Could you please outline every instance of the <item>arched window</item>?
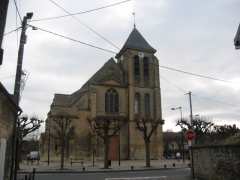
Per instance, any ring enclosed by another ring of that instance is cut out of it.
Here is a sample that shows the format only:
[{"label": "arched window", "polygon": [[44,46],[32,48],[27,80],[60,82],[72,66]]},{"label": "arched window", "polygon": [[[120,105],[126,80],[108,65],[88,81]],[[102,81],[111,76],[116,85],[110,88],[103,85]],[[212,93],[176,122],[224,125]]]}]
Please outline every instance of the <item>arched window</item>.
[{"label": "arched window", "polygon": [[140,101],[141,103],[141,98],[139,93],[137,93],[135,94],[134,105],[134,112],[135,114],[139,114],[140,112],[141,105]]},{"label": "arched window", "polygon": [[148,80],[149,78],[149,61],[147,57],[144,57],[143,62],[144,76],[144,80]]},{"label": "arched window", "polygon": [[150,115],[150,95],[149,94],[145,94],[144,99],[145,115],[148,116]]},{"label": "arched window", "polygon": [[114,89],[109,89],[105,94],[105,112],[108,113],[115,113],[119,112],[119,97],[117,91]]},{"label": "arched window", "polygon": [[139,56],[135,55],[137,56],[134,56],[134,72],[135,80],[139,80],[140,76],[140,65]]}]

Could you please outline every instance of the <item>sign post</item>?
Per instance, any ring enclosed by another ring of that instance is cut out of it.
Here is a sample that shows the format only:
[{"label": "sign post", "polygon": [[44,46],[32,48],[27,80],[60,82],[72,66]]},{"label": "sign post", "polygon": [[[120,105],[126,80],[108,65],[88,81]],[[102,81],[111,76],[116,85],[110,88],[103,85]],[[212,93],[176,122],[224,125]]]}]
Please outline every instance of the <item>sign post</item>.
[{"label": "sign post", "polygon": [[191,129],[190,128],[187,132],[186,130],[185,137],[188,141],[189,150],[191,162],[191,166],[192,176],[193,180],[195,178],[194,169],[194,162],[193,155],[192,142],[196,137],[196,133]]}]

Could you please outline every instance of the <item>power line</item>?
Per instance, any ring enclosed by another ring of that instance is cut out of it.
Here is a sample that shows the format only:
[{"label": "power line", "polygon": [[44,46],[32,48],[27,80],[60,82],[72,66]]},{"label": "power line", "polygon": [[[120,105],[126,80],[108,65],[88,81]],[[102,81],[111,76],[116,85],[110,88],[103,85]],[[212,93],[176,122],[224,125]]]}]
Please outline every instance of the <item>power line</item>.
[{"label": "power line", "polygon": [[185,94],[187,91],[173,83],[161,75],[160,74],[160,78],[164,80],[170,84],[177,89]]},{"label": "power line", "polygon": [[22,19],[17,5],[16,0],[14,0],[14,4],[16,8],[17,13],[20,20],[22,23]]},{"label": "power line", "polygon": [[229,106],[237,107],[238,105],[235,104],[235,105],[231,103],[227,103],[223,101],[220,101],[216,99],[208,97],[201,96],[194,94],[193,95],[193,96],[203,99],[211,101],[219,104],[223,104]]},{"label": "power line", "polygon": [[[223,101],[208,97],[197,95],[193,93],[192,92],[192,96],[194,96],[198,98],[211,101],[219,104],[223,104],[224,105],[237,107],[239,105],[230,104],[232,103],[227,103]],[[186,92],[187,91],[182,88],[178,86],[174,83],[170,81],[161,75],[160,78],[164,79],[166,81],[171,85],[177,89],[181,92],[183,92],[185,94]]]},{"label": "power line", "polygon": [[59,8],[70,16],[82,25],[84,26],[92,32],[108,43],[114,47],[118,49],[121,49],[117,46],[112,42],[99,33],[95,30],[86,24],[81,21],[81,20],[74,16],[68,11],[53,0],[49,0],[49,1]]},{"label": "power line", "polygon": [[97,11],[107,8],[115,6],[116,6],[133,0],[126,0],[122,1],[119,2],[115,3],[114,3],[104,6],[88,10],[75,13],[71,13],[67,15],[55,16],[53,17],[43,18],[32,20],[32,22],[35,21],[44,21],[58,19],[70,16],[78,15],[88,13],[95,11]]},{"label": "power line", "polygon": [[6,36],[14,32],[19,30],[20,29],[22,28],[20,27],[17,28],[8,32],[3,35]]},{"label": "power line", "polygon": [[59,34],[45,29],[35,26],[31,25],[28,26],[30,26],[37,29],[50,34],[63,38],[68,40],[82,44],[90,47],[104,51],[110,53],[115,54],[117,53],[111,50],[99,47],[85,42],[74,39],[70,37],[68,37],[64,35]]},{"label": "power line", "polygon": [[209,76],[203,75],[198,74],[194,73],[181,70],[170,67],[159,65],[160,68],[166,69],[172,71],[178,72],[186,74],[193,76],[199,77],[212,80],[223,82],[228,83],[234,84],[233,82],[217,78]]}]

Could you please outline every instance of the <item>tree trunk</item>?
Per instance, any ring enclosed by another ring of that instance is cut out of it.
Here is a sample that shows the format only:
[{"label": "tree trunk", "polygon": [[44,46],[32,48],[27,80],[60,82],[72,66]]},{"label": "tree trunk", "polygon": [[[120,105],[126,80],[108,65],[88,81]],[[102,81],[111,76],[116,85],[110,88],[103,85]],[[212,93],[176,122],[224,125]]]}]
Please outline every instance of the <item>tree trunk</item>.
[{"label": "tree trunk", "polygon": [[151,166],[150,163],[150,141],[149,140],[145,140],[145,151],[146,155],[145,153],[146,157],[146,167],[150,167]]},{"label": "tree trunk", "polygon": [[107,169],[108,169],[109,165],[108,158],[109,144],[109,137],[107,136],[105,136],[104,141],[104,147],[105,145],[104,150],[104,168]]},{"label": "tree trunk", "polygon": [[22,146],[22,142],[18,139],[20,138],[17,138],[17,148],[16,152],[17,150],[16,154],[17,152],[16,161],[16,169],[19,170],[20,170],[21,155]]},{"label": "tree trunk", "polygon": [[64,169],[64,158],[65,154],[64,156],[65,143],[64,138],[62,138],[61,149],[61,169]]}]

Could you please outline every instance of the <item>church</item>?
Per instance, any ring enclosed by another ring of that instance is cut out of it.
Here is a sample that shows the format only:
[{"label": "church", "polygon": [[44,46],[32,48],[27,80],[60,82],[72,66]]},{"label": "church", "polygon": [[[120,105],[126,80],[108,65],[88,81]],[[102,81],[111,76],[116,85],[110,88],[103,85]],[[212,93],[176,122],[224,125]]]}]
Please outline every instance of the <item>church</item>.
[{"label": "church", "polygon": [[[155,55],[156,51],[145,39],[135,26],[122,48],[114,58],[110,58],[81,88],[71,94],[55,94],[50,110],[49,114],[54,114],[60,112],[66,112],[77,117],[72,121],[74,128],[74,136],[67,144],[66,154],[68,158],[79,159],[84,159],[91,158],[93,152],[100,160],[103,156],[103,144],[100,139],[93,137],[89,125],[87,118],[93,118],[99,116],[112,114],[126,117],[127,121],[118,134],[112,137],[109,147],[109,159],[113,160],[122,159],[145,159],[145,150],[144,141],[141,133],[137,128],[133,118],[138,114],[156,119],[162,119],[161,97],[161,93],[159,77],[159,61]],[[46,120],[46,130],[41,141],[41,151],[44,158],[49,151],[51,158],[60,157],[60,148],[57,142],[54,138],[48,137],[49,132],[54,128],[50,116]],[[151,159],[158,159],[162,158],[163,152],[163,148],[162,125],[160,125],[151,138]],[[111,101],[106,97],[112,97]]]}]

